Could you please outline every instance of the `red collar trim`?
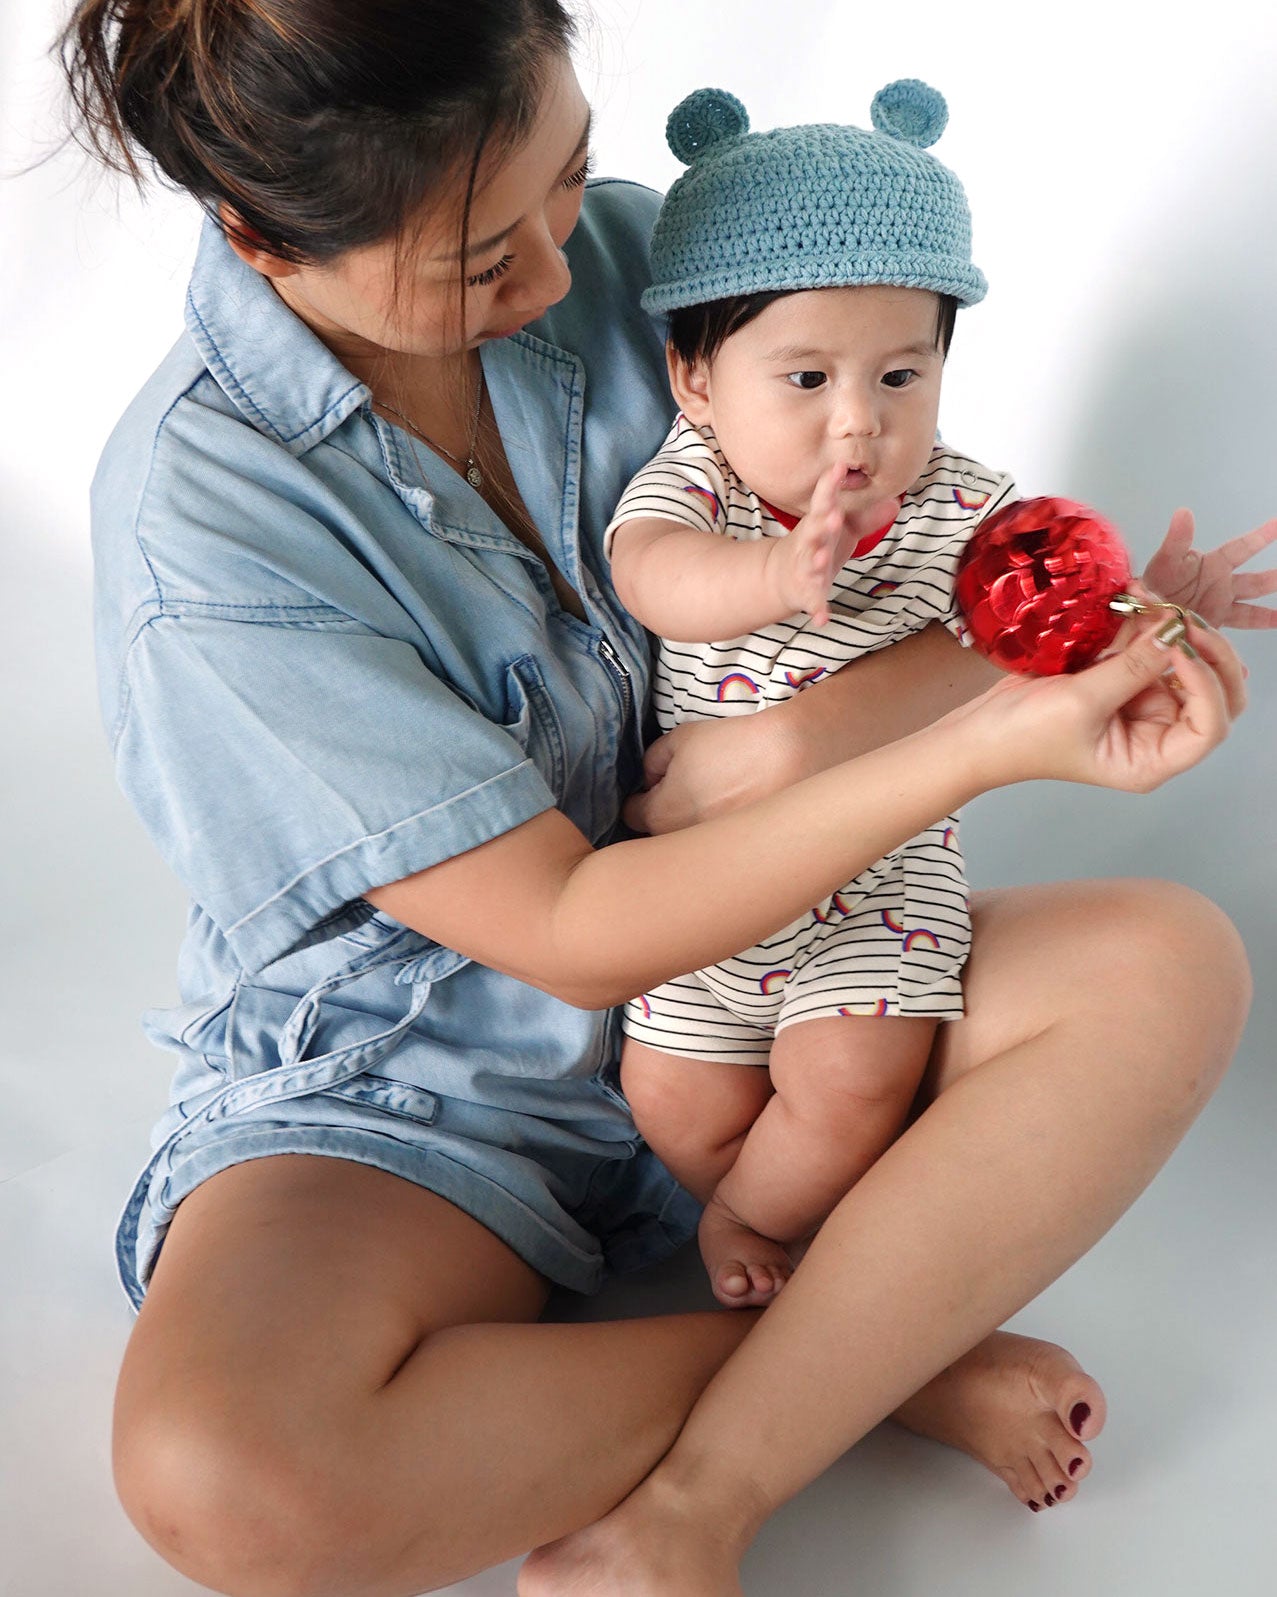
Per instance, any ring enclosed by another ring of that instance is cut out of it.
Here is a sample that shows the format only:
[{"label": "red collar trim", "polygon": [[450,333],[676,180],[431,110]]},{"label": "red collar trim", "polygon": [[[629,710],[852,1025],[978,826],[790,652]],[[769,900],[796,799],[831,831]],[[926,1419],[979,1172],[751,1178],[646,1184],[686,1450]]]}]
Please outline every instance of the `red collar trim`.
[{"label": "red collar trim", "polygon": [[[861,558],[871,552],[882,540],[895,524],[896,517],[894,515],[889,521],[863,539],[850,553],[849,559]],[[792,531],[797,525],[800,518],[780,509],[759,496],[760,501],[767,512],[787,531]]]}]

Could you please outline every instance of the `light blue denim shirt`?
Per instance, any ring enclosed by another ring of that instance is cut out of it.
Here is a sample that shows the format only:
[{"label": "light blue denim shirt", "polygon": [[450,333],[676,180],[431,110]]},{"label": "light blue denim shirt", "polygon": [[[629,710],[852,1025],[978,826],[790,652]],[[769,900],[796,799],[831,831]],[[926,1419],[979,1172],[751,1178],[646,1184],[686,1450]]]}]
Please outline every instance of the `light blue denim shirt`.
[{"label": "light blue denim shirt", "polygon": [[[397,1165],[360,1139],[372,1125],[381,1146],[397,1145],[402,1127],[438,1125],[441,1100],[460,1106],[450,1160],[481,1179],[463,1109],[506,1115],[491,1139],[516,1152],[523,1120],[632,1155],[634,1127],[610,1080],[619,1038],[613,1012],[581,1012],[532,987],[474,964],[371,909],[361,894],[474,847],[557,805],[598,845],[615,834],[621,801],[638,779],[650,657],[645,632],[616,601],[601,534],[628,479],[661,442],[671,413],[659,330],[639,308],[656,197],[631,183],[593,182],[568,247],[572,292],[530,331],[482,346],[483,371],[517,485],[553,559],[584,600],[586,623],[560,609],[544,567],[454,470],[373,412],[369,393],[206,223],[187,301],[186,332],[113,431],[93,486],[101,705],[121,785],[192,900],[179,969],[181,1006],[147,1014],[148,1035],[180,1056],[171,1105],[120,1229],[120,1259],[136,1302],[176,1204],[204,1176],[248,1156],[297,1148]],[[517,1200],[562,1240],[571,1191],[541,1212],[535,1182]],[[598,1280],[598,1247],[567,1229],[582,1287]],[[574,1274],[527,1244],[522,1251],[561,1280]]]}]

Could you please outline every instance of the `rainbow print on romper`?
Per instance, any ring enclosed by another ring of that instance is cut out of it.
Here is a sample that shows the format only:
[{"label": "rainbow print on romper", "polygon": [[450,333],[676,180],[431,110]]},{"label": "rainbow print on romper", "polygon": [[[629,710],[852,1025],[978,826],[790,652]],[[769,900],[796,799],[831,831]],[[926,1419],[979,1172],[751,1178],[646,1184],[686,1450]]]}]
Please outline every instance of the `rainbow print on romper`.
[{"label": "rainbow print on romper", "polygon": [[716,521],[722,517],[723,509],[721,501],[716,493],[709,489],[696,484],[685,484],[683,488],[684,492],[698,495],[707,500],[711,507]]},{"label": "rainbow print on romper", "polygon": [[874,584],[868,591],[870,597],[878,597],[894,591],[900,586],[899,582],[884,579]]},{"label": "rainbow print on romper", "polygon": [[727,701],[730,689],[738,684],[743,686],[750,696],[755,696],[761,691],[758,683],[743,672],[731,672],[720,681],[716,693],[717,702],[722,703]]},{"label": "rainbow print on romper", "polygon": [[954,499],[964,510],[976,510],[982,508],[988,501],[990,497],[990,491],[968,490],[955,485],[953,492]]},{"label": "rainbow print on romper", "polygon": [[884,926],[889,930],[898,935],[903,935],[907,929],[901,924],[898,924],[893,918],[889,910],[884,909],[881,913],[881,919]]},{"label": "rainbow print on romper", "polygon": [[822,666],[806,672],[796,673],[788,670],[785,674],[787,683],[791,688],[800,689],[822,677],[826,672],[827,668]]},{"label": "rainbow print on romper", "polygon": [[652,1012],[650,1002],[646,994],[637,996],[636,1002],[641,1006],[644,1018],[650,1020]]},{"label": "rainbow print on romper", "polygon": [[903,947],[904,951],[909,951],[923,939],[928,939],[934,949],[939,950],[940,946],[939,940],[935,933],[925,928],[915,928],[908,933],[904,940]]},{"label": "rainbow print on romper", "polygon": [[759,988],[762,993],[769,995],[782,986],[792,973],[791,969],[776,969],[766,973],[759,981]]},{"label": "rainbow print on romper", "polygon": [[813,916],[819,924],[828,924],[834,917],[835,913],[844,918],[850,914],[850,908],[839,892],[835,892],[831,897],[829,912],[822,912],[817,906],[812,909]]},{"label": "rainbow print on romper", "polygon": [[952,827],[946,827],[942,835],[943,846],[948,849],[957,848],[957,835],[956,830]]},{"label": "rainbow print on romper", "polygon": [[866,1017],[871,1018],[885,1018],[888,1014],[888,1006],[886,998],[880,998],[871,1006],[840,1006],[837,1014],[850,1018]]}]

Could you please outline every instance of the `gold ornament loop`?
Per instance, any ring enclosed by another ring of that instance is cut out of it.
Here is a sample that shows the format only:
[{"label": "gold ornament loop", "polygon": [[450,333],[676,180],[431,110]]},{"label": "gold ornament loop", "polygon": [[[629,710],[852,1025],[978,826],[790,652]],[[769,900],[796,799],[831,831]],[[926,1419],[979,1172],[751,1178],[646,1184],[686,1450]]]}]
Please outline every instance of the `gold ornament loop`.
[{"label": "gold ornament loop", "polygon": [[1155,642],[1163,648],[1177,647],[1189,658],[1196,659],[1201,656],[1187,641],[1189,620],[1205,630],[1209,624],[1194,611],[1170,601],[1146,601],[1122,592],[1110,601],[1109,608],[1121,614],[1129,616],[1153,614],[1158,611],[1172,612],[1155,634]]},{"label": "gold ornament loop", "polygon": [[1125,593],[1119,593],[1109,603],[1109,608],[1123,615],[1142,615],[1151,614],[1158,610],[1168,610],[1173,612],[1186,631],[1189,620],[1202,629],[1209,629],[1209,623],[1195,611],[1170,601],[1146,601]]}]

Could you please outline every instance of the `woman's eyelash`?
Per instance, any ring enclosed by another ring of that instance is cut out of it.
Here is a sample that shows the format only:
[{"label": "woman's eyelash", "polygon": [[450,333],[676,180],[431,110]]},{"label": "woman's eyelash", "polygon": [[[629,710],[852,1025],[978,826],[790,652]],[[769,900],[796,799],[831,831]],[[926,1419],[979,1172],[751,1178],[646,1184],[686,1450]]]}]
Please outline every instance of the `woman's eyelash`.
[{"label": "woman's eyelash", "polygon": [[563,182],[563,187],[570,188],[582,186],[591,174],[594,168],[594,157],[592,151],[581,166]]},{"label": "woman's eyelash", "polygon": [[[514,259],[513,255],[506,255],[482,272],[466,278],[467,287],[480,287],[490,285],[506,272]],[[569,189],[583,186],[593,170],[594,161],[592,152],[577,170],[563,181],[562,187]]]},{"label": "woman's eyelash", "polygon": [[466,279],[467,287],[487,286],[496,280],[508,270],[514,258],[513,255],[506,255],[496,262],[492,266],[477,274]]}]

